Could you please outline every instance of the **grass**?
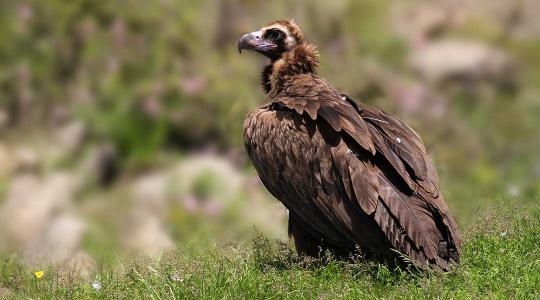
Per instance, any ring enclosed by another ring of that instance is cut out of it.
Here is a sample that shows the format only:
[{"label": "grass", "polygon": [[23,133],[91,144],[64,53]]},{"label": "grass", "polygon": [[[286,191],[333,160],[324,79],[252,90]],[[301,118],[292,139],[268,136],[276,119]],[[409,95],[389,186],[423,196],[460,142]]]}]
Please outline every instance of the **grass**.
[{"label": "grass", "polygon": [[401,270],[391,270],[384,266],[369,262],[347,263],[331,260],[324,263],[300,260],[286,243],[271,242],[259,236],[248,249],[239,249],[232,246],[205,251],[199,250],[181,250],[166,254],[157,260],[141,260],[109,270],[101,270],[89,278],[74,278],[56,273],[53,268],[45,270],[45,275],[40,279],[35,278],[32,271],[19,264],[16,259],[5,259],[0,268],[0,296],[9,299],[206,299],[370,299],[374,298],[395,299],[420,299],[425,298],[458,299],[484,298],[495,299],[540,299],[540,210],[530,210],[526,213],[511,208],[499,208],[484,215],[476,226],[467,229],[464,234],[466,241],[464,246],[461,265],[449,273],[427,272],[409,272]]}]

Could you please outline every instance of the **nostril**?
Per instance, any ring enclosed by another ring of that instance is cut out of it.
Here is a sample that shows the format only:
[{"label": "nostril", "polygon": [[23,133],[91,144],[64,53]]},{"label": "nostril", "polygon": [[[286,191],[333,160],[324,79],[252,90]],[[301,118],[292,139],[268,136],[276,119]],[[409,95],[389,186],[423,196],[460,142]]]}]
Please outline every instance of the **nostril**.
[{"label": "nostril", "polygon": [[256,35],[255,38],[258,39],[261,37],[258,35]]}]

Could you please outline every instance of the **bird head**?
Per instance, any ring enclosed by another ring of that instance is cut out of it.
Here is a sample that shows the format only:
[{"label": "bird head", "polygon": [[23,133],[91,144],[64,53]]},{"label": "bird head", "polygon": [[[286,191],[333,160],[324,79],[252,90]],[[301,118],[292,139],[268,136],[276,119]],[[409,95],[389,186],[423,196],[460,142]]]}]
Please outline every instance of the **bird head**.
[{"label": "bird head", "polygon": [[241,54],[241,50],[253,50],[260,53],[273,60],[277,60],[284,54],[294,49],[299,45],[304,43],[303,35],[297,24],[291,20],[277,20],[263,27],[257,31],[251,32],[244,35],[238,40],[238,50]]},{"label": "bird head", "polygon": [[271,23],[254,32],[248,33],[241,37],[238,42],[238,49],[241,54],[241,50],[253,50],[269,58],[270,62],[263,69],[261,76],[261,81],[264,92],[276,96],[281,90],[283,83],[296,75],[305,74],[315,74],[319,63],[319,55],[316,46],[305,42],[301,31],[294,21],[290,20],[279,20]]}]

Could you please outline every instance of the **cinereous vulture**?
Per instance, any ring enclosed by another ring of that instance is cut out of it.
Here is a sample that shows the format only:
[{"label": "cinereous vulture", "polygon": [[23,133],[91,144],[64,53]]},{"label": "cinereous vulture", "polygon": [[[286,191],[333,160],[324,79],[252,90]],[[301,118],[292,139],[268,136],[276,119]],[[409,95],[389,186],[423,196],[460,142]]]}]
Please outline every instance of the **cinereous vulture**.
[{"label": "cinereous vulture", "polygon": [[238,50],[254,50],[270,59],[262,72],[262,86],[270,101],[248,114],[244,124],[245,147],[264,185],[289,210],[289,234],[293,239],[299,255],[318,257],[327,250],[341,258],[359,250],[365,256],[387,263],[412,261],[421,268],[435,268],[447,270],[450,264],[459,262],[461,240],[459,232],[440,191],[437,173],[420,138],[415,131],[392,115],[356,102],[338,91],[317,74],[318,52],[315,46],[306,42],[300,29],[292,20],[278,20],[256,31],[242,36],[238,43]]}]

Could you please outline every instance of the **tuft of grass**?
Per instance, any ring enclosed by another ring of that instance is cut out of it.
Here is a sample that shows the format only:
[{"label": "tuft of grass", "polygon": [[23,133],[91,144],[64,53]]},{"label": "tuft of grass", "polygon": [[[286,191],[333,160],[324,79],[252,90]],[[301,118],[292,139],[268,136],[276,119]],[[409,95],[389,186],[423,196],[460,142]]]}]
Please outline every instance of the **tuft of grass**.
[{"label": "tuft of grass", "polygon": [[16,258],[9,257],[0,264],[0,298],[15,299],[23,298],[42,299],[252,299],[333,299],[337,298],[354,299],[409,299],[428,298],[451,299],[489,298],[504,299],[532,299],[540,297],[540,210],[533,210],[526,213],[510,208],[495,208],[485,213],[480,222],[464,232],[465,240],[461,265],[450,272],[409,272],[370,262],[343,262],[327,258],[322,261],[312,261],[299,258],[287,243],[273,242],[261,236],[255,237],[252,247],[202,250],[186,249],[165,254],[157,260],[139,259],[118,270],[102,269],[90,278],[66,279],[51,269],[46,269],[42,278],[35,278],[32,271],[18,263]]}]

